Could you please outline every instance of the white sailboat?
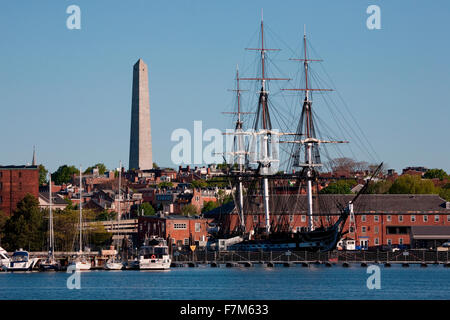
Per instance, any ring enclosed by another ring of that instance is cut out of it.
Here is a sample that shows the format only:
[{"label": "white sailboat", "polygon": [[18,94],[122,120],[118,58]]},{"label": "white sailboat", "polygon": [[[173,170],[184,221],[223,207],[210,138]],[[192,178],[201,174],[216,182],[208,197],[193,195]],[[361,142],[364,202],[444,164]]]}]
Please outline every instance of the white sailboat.
[{"label": "white sailboat", "polygon": [[83,254],[82,247],[83,249],[82,242],[82,176],[81,165],[80,168],[80,185],[79,192],[80,196],[79,211],[79,250],[78,255],[75,259],[69,266],[75,266],[76,270],[90,270],[91,268],[91,261],[85,256]]},{"label": "white sailboat", "polygon": [[[113,256],[106,262],[105,267],[106,270],[120,270],[124,267],[123,263],[119,257],[117,256]],[[119,201],[117,219],[117,240],[119,243],[119,229],[120,223],[121,203],[121,161],[119,164]]]},{"label": "white sailboat", "polygon": [[49,251],[47,259],[40,264],[40,269],[43,271],[56,271],[60,269],[60,263],[55,259],[54,252],[54,235],[53,222],[52,201],[51,178],[51,173],[49,176]]}]

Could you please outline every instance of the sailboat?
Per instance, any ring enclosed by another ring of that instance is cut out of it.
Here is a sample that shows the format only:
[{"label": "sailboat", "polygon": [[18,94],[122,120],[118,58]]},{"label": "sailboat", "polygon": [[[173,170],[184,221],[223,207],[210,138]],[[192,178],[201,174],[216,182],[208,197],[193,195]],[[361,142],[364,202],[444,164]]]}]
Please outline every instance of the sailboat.
[{"label": "sailboat", "polygon": [[[108,270],[120,270],[124,267],[123,263],[119,257],[118,258],[118,253],[117,251],[117,256],[114,256],[109,259],[108,260],[105,264],[105,269]],[[120,223],[121,203],[121,161],[119,164],[119,202],[117,218],[117,240],[119,243],[119,231]]]},{"label": "sailboat", "polygon": [[[300,59],[290,59],[303,62],[305,87],[297,89],[281,89],[287,91],[304,91],[301,115],[295,132],[281,132],[272,127],[268,85],[269,81],[278,80],[291,80],[287,78],[276,78],[267,76],[267,52],[280,50],[264,48],[264,24],[261,18],[261,47],[247,49],[259,51],[261,68],[260,76],[249,78],[237,78],[237,80],[253,80],[259,82],[259,91],[258,104],[252,130],[243,131],[240,116],[239,84],[237,87],[238,119],[235,130],[232,134],[238,139],[246,135],[253,139],[248,143],[246,151],[242,147],[242,142],[237,143],[239,147],[231,153],[239,158],[245,155],[245,164],[243,168],[241,160],[226,169],[226,176],[239,195],[234,197],[234,207],[231,212],[238,215],[240,222],[231,226],[230,215],[220,215],[220,228],[215,236],[216,240],[226,238],[243,240],[228,246],[228,250],[294,250],[327,251],[333,250],[346,232],[344,228],[347,218],[353,214],[353,204],[366,189],[371,180],[381,169],[381,163],[363,188],[346,204],[336,204],[339,213],[337,217],[328,209],[314,207],[319,194],[319,182],[321,162],[319,146],[327,144],[340,144],[349,142],[322,139],[317,136],[312,105],[311,93],[317,91],[332,91],[328,89],[310,88],[309,63],[320,60],[310,59],[307,54],[306,31],[303,38],[304,56]],[[289,156],[293,169],[291,173],[280,173],[274,171],[279,161],[276,143],[290,143],[294,145]],[[292,230],[285,217],[303,215],[304,210],[296,205],[301,201],[306,202],[307,227],[296,230]],[[284,190],[275,192],[277,182]],[[295,192],[289,190],[291,182],[296,188]],[[256,218],[250,226],[248,216]],[[254,146],[259,142],[259,151]],[[259,216],[263,216],[261,224]],[[242,196],[245,188],[246,195]],[[279,138],[288,140],[280,141]]]},{"label": "sailboat", "polygon": [[48,256],[46,260],[40,263],[40,269],[43,271],[56,271],[60,270],[61,266],[59,262],[55,259],[54,250],[54,235],[53,220],[52,203],[51,174],[49,174],[49,243],[49,249]]},{"label": "sailboat", "polygon": [[86,257],[83,253],[82,222],[82,174],[81,165],[80,167],[80,177],[79,196],[80,200],[79,207],[79,251],[77,256],[72,263],[68,266],[75,266],[76,271],[77,270],[90,270],[91,268],[91,263],[90,259]]}]

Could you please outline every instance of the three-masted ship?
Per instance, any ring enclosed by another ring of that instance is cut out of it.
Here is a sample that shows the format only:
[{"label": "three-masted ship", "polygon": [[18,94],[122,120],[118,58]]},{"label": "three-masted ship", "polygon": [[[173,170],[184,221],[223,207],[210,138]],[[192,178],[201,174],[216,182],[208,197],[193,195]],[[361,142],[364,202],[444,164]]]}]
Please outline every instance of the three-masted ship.
[{"label": "three-masted ship", "polygon": [[[300,91],[304,93],[299,120],[295,132],[282,132],[272,126],[268,82],[273,81],[291,80],[287,78],[275,78],[267,75],[266,66],[267,53],[278,50],[264,47],[264,25],[261,19],[261,48],[247,48],[260,52],[260,71],[257,77],[249,78],[240,78],[237,70],[236,86],[237,112],[230,112],[237,115],[234,132],[228,133],[234,136],[233,151],[228,153],[233,160],[225,173],[234,189],[231,214],[219,215],[219,226],[215,235],[216,239],[233,239],[227,250],[271,250],[282,249],[324,251],[333,250],[346,232],[344,227],[349,216],[353,214],[353,202],[366,190],[368,182],[354,198],[346,204],[335,203],[335,210],[320,208],[318,204],[321,162],[320,146],[324,144],[341,144],[349,141],[325,140],[318,137],[312,107],[311,92],[332,90],[311,87],[309,76],[309,64],[318,60],[308,58],[306,32],[303,37],[303,57],[295,60],[303,64],[305,87],[299,88],[281,89],[285,91]],[[258,102],[251,129],[245,130],[241,116],[246,113],[241,111],[241,90],[239,84],[240,80],[256,81],[259,85]],[[289,144],[290,172],[277,171],[279,164],[279,148],[280,144]],[[308,222],[304,227],[292,229],[292,216],[304,216]],[[232,223],[232,214],[239,216],[239,223]]]}]

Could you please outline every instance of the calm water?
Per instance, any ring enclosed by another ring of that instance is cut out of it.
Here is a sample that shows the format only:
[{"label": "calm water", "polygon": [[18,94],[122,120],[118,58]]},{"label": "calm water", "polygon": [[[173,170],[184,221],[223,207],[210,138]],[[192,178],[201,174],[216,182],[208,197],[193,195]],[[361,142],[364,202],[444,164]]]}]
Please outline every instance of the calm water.
[{"label": "calm water", "polygon": [[366,269],[356,265],[347,268],[337,265],[329,268],[322,266],[312,266],[306,269],[296,265],[290,268],[278,267],[269,269],[261,266],[255,266],[251,268],[212,268],[208,266],[201,266],[197,268],[174,268],[168,271],[89,271],[81,273],[81,289],[67,289],[66,280],[71,275],[63,272],[51,273],[30,272],[26,273],[10,273],[0,272],[0,299],[160,299],[164,300],[179,299],[296,299],[450,299],[450,268],[445,268],[441,265],[431,265],[426,268],[415,266],[404,268],[394,265],[390,268],[381,267],[381,289],[368,290],[366,284],[367,279],[370,275],[366,273]]}]

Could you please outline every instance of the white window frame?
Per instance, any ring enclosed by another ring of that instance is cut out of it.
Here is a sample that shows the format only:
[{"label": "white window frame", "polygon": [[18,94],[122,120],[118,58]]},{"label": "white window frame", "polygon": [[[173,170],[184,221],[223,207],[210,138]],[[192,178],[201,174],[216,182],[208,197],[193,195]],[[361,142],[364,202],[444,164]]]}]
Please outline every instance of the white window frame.
[{"label": "white window frame", "polygon": [[410,221],[413,222],[417,221],[416,220],[416,216],[415,215],[411,215],[410,217]]},{"label": "white window frame", "polygon": [[201,232],[201,223],[196,222],[195,225],[195,232]]}]

